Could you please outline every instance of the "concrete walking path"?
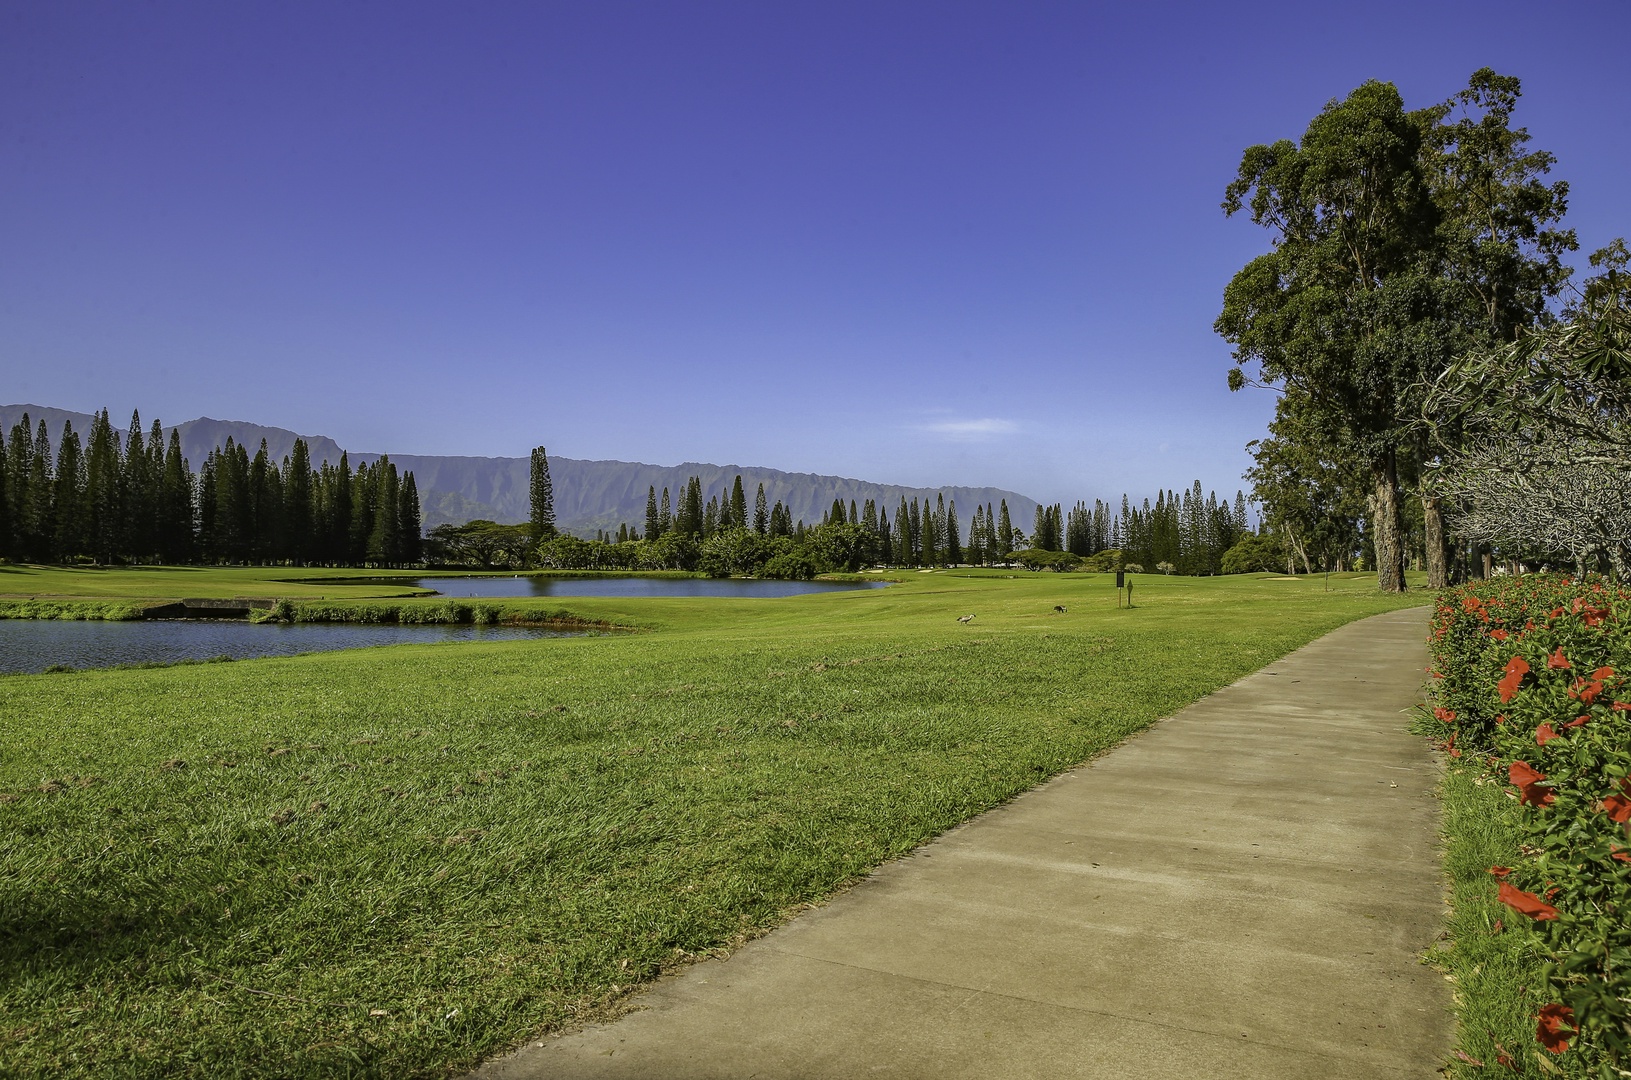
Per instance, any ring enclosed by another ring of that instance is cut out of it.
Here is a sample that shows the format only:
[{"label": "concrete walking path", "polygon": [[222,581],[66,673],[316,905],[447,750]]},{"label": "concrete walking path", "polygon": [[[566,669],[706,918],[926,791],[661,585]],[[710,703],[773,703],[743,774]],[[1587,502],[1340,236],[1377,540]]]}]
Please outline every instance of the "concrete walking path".
[{"label": "concrete walking path", "polygon": [[1437,852],[1436,770],[1424,742],[1404,730],[1424,675],[1426,610],[1415,608],[1349,624],[1163,721],[1102,758],[1045,784],[880,870],[858,887],[734,953],[658,982],[622,1020],[528,1046],[479,1070],[481,1079],[844,1080],[851,1078],[1355,1078],[1433,1077],[1451,1047],[1450,987],[1417,959],[1440,930],[1444,901]]}]

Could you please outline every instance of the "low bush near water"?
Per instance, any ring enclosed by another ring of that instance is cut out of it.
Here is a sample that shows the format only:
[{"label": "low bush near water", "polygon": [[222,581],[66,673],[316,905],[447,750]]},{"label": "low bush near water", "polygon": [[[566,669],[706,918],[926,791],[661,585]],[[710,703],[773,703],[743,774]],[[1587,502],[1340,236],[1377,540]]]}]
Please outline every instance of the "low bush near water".
[{"label": "low bush near water", "polygon": [[1442,593],[1432,623],[1434,719],[1452,756],[1479,759],[1510,785],[1521,842],[1512,865],[1491,867],[1499,900],[1523,917],[1514,919],[1543,959],[1551,999],[1536,1015],[1536,1038],[1548,1055],[1543,1061],[1562,1075],[1611,1078],[1631,1074],[1631,811],[1631,592],[1603,583],[1541,576],[1476,583]]},{"label": "low bush near water", "polygon": [[259,621],[277,621],[303,623],[341,623],[423,625],[569,624],[588,625],[584,620],[562,610],[518,607],[449,599],[441,602],[409,602],[295,601],[281,600],[259,617]]},{"label": "low bush near water", "polygon": [[124,621],[139,620],[144,617],[144,605],[136,602],[41,601],[35,600],[0,602],[0,619],[92,621]]}]

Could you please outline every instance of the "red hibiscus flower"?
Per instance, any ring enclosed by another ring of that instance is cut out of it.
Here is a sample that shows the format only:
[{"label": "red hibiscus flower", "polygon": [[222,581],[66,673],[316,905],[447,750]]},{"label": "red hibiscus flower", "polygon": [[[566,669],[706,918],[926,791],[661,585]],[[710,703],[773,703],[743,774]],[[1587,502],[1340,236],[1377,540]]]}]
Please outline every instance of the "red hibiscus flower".
[{"label": "red hibiscus flower", "polygon": [[1560,646],[1554,650],[1547,662],[1548,669],[1569,669],[1571,665]]},{"label": "red hibiscus flower", "polygon": [[1555,794],[1549,787],[1541,786],[1540,781],[1546,779],[1545,774],[1539,772],[1523,761],[1514,761],[1509,768],[1509,780],[1520,789],[1520,802],[1540,807],[1549,806],[1555,799]]},{"label": "red hibiscus flower", "polygon": [[1498,628],[1490,632],[1490,637],[1495,640],[1504,642],[1508,639],[1509,635],[1508,631],[1502,628]]},{"label": "red hibiscus flower", "polygon": [[1518,690],[1523,678],[1530,670],[1528,663],[1520,656],[1515,656],[1509,660],[1504,669],[1505,673],[1503,678],[1498,682],[1497,687],[1502,704],[1509,703]]},{"label": "red hibiscus flower", "polygon": [[1631,798],[1624,794],[1608,796],[1602,802],[1602,808],[1614,822],[1624,824],[1631,820]]},{"label": "red hibiscus flower", "polygon": [[1559,916],[1559,911],[1537,895],[1520,890],[1503,880],[1499,885],[1497,897],[1498,901],[1537,921],[1547,921],[1556,920]]},{"label": "red hibiscus flower", "polygon": [[1498,878],[1504,878],[1510,874],[1511,868],[1503,866],[1493,866],[1488,869],[1488,873]]},{"label": "red hibiscus flower", "polygon": [[[1577,699],[1589,705],[1594,702],[1604,689],[1603,678],[1595,674],[1590,678],[1581,677],[1575,680],[1568,692],[1570,698]],[[1612,675],[1612,669],[1601,668],[1597,671],[1609,671]]]},{"label": "red hibiscus flower", "polygon": [[1438,720],[1447,723],[1453,722],[1456,718],[1456,713],[1452,710],[1446,709],[1441,707],[1434,710],[1434,717]]},{"label": "red hibiscus flower", "polygon": [[1539,1013],[1536,1037],[1545,1049],[1553,1054],[1560,1054],[1567,1051],[1570,1039],[1576,1032],[1574,1025],[1574,1014],[1571,1008],[1562,1004],[1555,1003],[1543,1006]]},{"label": "red hibiscus flower", "polygon": [[1537,745],[1544,746],[1547,742],[1560,737],[1559,733],[1555,731],[1549,723],[1544,723],[1537,729],[1536,736]]},{"label": "red hibiscus flower", "polygon": [[1573,601],[1572,608],[1573,612],[1582,616],[1583,622],[1589,627],[1595,627],[1601,624],[1610,612],[1606,609],[1591,605],[1585,597],[1578,597]]}]

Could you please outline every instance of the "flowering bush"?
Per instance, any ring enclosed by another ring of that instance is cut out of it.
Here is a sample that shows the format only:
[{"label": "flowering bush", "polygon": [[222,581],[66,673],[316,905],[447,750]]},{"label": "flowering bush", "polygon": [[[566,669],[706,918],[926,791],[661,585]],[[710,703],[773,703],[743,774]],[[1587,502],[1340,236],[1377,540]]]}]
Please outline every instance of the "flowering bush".
[{"label": "flowering bush", "polygon": [[1602,583],[1541,576],[1476,583],[1447,591],[1440,597],[1432,624],[1434,716],[1452,756],[1478,757],[1512,787],[1524,841],[1515,866],[1490,868],[1499,881],[1497,899],[1513,909],[1547,961],[1547,976],[1554,1000],[1537,1015],[1536,1039],[1572,1076],[1623,1077],[1631,1063],[1631,736],[1631,592]]}]

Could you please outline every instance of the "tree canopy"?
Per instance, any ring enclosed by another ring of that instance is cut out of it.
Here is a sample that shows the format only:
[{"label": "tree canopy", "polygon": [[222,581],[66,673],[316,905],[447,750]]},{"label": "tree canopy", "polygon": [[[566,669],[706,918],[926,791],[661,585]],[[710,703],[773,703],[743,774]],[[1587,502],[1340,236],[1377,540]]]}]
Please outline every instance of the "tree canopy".
[{"label": "tree canopy", "polygon": [[[1409,111],[1395,86],[1371,80],[1319,111],[1300,139],[1248,147],[1222,202],[1225,214],[1245,213],[1274,236],[1271,250],[1247,263],[1228,284],[1215,329],[1235,348],[1229,386],[1266,385],[1281,391],[1275,434],[1255,446],[1265,503],[1291,508],[1289,484],[1322,476],[1364,479],[1364,538],[1384,590],[1403,589],[1407,541],[1400,492],[1413,485],[1421,496],[1422,535],[1413,545],[1424,554],[1432,585],[1446,583],[1445,541],[1438,495],[1420,483],[1436,451],[1423,437],[1419,420],[1426,388],[1464,350],[1511,337],[1519,328],[1543,323],[1568,274],[1560,255],[1576,246],[1573,232],[1556,227],[1566,209],[1567,184],[1544,182],[1554,158],[1528,147],[1529,134],[1511,123],[1522,90],[1517,79],[1485,69],[1474,72],[1466,88],[1444,103]],[[1312,514],[1337,513],[1311,508],[1354,501],[1335,497],[1306,498]],[[1289,527],[1297,512],[1278,517]]]}]

